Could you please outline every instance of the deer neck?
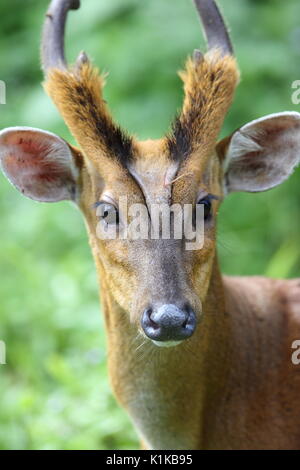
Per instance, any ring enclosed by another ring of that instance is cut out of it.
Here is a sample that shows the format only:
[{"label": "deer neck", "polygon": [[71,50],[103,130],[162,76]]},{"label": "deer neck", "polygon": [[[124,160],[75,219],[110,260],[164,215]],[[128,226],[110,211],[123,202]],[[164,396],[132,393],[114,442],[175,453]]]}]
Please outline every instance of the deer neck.
[{"label": "deer neck", "polygon": [[115,301],[104,279],[101,279],[102,289],[102,297],[108,341],[109,375],[114,392],[118,400],[129,413],[144,442],[151,448],[200,448],[204,438],[205,420],[205,410],[215,409],[223,389],[227,373],[227,351],[229,332],[228,320],[224,307],[223,285],[217,262],[215,262],[208,292],[204,307],[204,317],[191,339],[174,348],[160,348],[145,340],[137,333],[136,326],[130,325],[128,313],[123,311]]}]

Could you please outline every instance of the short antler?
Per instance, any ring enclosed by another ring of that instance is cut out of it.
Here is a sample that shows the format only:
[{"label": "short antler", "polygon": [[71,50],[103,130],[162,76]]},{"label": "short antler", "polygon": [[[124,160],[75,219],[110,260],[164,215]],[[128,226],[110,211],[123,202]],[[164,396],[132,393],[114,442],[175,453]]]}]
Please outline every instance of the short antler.
[{"label": "short antler", "polygon": [[239,73],[228,32],[221,14],[214,0],[193,0],[200,16],[207,40],[209,54],[204,55],[199,50],[195,50],[192,60],[187,60],[186,69],[181,74],[184,84],[185,97],[182,111],[173,124],[171,133],[168,137],[168,145],[170,154],[173,159],[186,161],[177,175],[186,174],[190,167],[193,174],[196,165],[204,165],[213,152],[216,141],[225,117],[233,98],[234,92],[239,80]]},{"label": "short antler", "polygon": [[64,37],[66,20],[68,11],[72,9],[75,10],[80,7],[80,0],[52,0],[49,8],[46,14],[46,18],[43,31],[41,52],[42,64],[45,73],[46,75],[50,68],[55,68],[66,69],[66,64],[64,50]]},{"label": "short antler", "polygon": [[[204,29],[209,49],[218,48],[222,53],[222,55],[233,55],[233,49],[227,29],[221,14],[214,0],[194,0],[197,9],[203,24]],[[196,58],[197,56],[197,51],[196,52]]]},{"label": "short antler", "polygon": [[69,10],[77,10],[80,6],[80,0],[52,0],[47,12],[43,30],[41,49],[42,66],[45,74],[45,81],[44,86],[47,92],[54,102],[80,147],[85,150],[91,160],[96,164],[106,162],[102,167],[104,171],[110,167],[107,161],[118,159],[118,162],[125,166],[125,162],[133,156],[133,139],[120,129],[118,125],[114,123],[103,96],[104,77],[92,65],[84,52],[80,53],[74,67],[68,67],[65,57],[64,48],[64,38],[66,21]]}]

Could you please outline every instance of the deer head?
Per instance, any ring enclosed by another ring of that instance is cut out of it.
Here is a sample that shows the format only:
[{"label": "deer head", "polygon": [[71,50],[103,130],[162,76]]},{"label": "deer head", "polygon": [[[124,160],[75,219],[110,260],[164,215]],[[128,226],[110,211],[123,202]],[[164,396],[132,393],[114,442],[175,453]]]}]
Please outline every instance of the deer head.
[{"label": "deer head", "polygon": [[[228,34],[218,8],[213,0],[193,0],[203,23],[209,50],[204,54],[197,50],[187,61],[185,71],[181,73],[185,93],[182,112],[175,120],[168,135],[157,141],[150,140],[141,142],[130,136],[113,121],[102,95],[104,79],[92,65],[84,52],[80,54],[74,66],[68,68],[64,56],[64,30],[68,10],[79,8],[79,0],[53,0],[46,16],[42,41],[42,62],[45,75],[45,89],[54,102],[79,146],[75,148],[54,134],[33,128],[15,127],[3,130],[0,134],[0,157],[3,171],[12,184],[27,197],[44,202],[70,200],[76,203],[84,215],[94,255],[103,287],[111,302],[117,303],[132,326],[159,345],[172,345],[191,336],[204,313],[202,308],[207,294],[216,258],[215,248],[216,218],[219,205],[225,195],[233,191],[265,191],[287,179],[299,161],[300,141],[299,137],[300,117],[298,113],[288,112],[270,115],[244,125],[219,143],[218,136],[239,79],[239,73]],[[122,236],[125,215],[119,204],[120,198],[126,198],[128,206],[138,203],[147,207],[147,219],[152,204],[189,204],[196,210],[198,206],[204,207],[204,244],[200,250],[186,250],[183,239],[134,239]],[[97,231],[102,229],[108,232],[116,228],[120,236],[115,239],[102,238]],[[101,207],[100,226],[96,210]]]}]

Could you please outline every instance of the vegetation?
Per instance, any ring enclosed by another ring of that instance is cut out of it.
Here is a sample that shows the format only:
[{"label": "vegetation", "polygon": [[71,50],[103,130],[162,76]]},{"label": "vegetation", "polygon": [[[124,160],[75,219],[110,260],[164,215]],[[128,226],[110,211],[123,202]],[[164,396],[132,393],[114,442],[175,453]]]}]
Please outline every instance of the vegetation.
[{"label": "vegetation", "polygon": [[[7,365],[0,365],[0,449],[126,449],[139,447],[138,440],[128,418],[112,396],[107,377],[106,352],[103,318],[99,313],[96,273],[87,241],[84,224],[79,212],[70,203],[38,204],[24,198],[1,176],[0,184],[1,247],[0,252],[0,338],[7,344]],[[67,39],[69,57],[74,58],[83,47],[98,65],[110,73],[106,90],[106,99],[119,122],[141,138],[161,136],[166,130],[182,99],[181,83],[175,71],[183,67],[185,58],[195,47],[204,46],[197,18],[190,0],[101,0],[85,0],[80,11],[70,15]],[[300,109],[291,102],[292,82],[300,78],[300,29],[298,0],[283,1],[279,0],[219,0],[232,29],[232,36],[242,73],[242,81],[223,130],[223,136],[250,120],[269,113]],[[300,264],[299,238],[300,232],[300,169],[287,182],[270,192],[259,194],[236,194],[229,197],[220,212],[218,245],[223,271],[230,274],[258,274],[285,278],[299,276]],[[39,63],[39,46],[40,28],[48,0],[13,0],[0,3],[1,30],[0,35],[1,64],[0,77],[7,84],[7,104],[0,106],[1,128],[19,125],[44,128],[70,140],[69,133],[53,105],[42,90]]]}]

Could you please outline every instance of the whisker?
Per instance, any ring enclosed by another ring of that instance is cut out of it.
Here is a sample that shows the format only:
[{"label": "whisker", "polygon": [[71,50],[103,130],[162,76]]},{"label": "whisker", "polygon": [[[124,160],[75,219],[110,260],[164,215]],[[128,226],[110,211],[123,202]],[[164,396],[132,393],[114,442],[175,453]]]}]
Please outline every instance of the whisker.
[{"label": "whisker", "polygon": [[146,340],[145,340],[135,349],[135,353],[136,352],[142,347],[146,344]]}]

